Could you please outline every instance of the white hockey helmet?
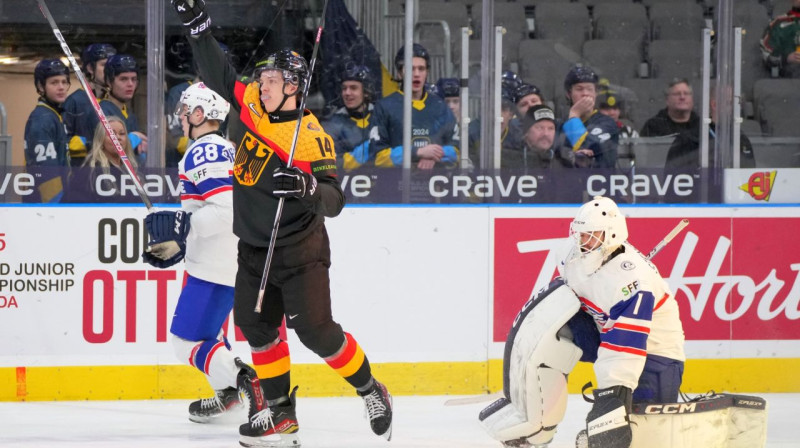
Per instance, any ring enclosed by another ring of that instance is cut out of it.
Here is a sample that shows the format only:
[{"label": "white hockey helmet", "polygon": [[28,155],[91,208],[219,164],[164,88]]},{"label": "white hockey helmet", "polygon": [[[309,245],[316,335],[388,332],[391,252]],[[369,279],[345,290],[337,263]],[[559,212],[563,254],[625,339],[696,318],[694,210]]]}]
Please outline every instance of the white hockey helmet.
[{"label": "white hockey helmet", "polygon": [[[625,218],[614,201],[607,197],[595,196],[592,200],[582,205],[570,226],[570,237],[574,239],[582,252],[587,253],[601,248],[604,258],[620,246],[628,237],[628,231]],[[594,234],[594,238],[602,238],[602,241],[581,241],[581,234]]]},{"label": "white hockey helmet", "polygon": [[196,108],[200,107],[203,111],[205,118],[221,121],[225,120],[230,109],[230,105],[227,101],[214,91],[201,82],[198,82],[191,85],[182,93],[175,112],[176,115],[187,115],[193,112]]}]

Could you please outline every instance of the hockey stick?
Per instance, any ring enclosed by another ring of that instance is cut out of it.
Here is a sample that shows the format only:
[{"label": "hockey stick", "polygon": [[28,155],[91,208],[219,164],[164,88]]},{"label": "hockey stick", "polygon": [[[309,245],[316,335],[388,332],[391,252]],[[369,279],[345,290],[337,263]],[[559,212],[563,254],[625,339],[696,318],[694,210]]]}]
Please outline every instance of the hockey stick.
[{"label": "hockey stick", "polygon": [[455,398],[446,400],[444,404],[446,406],[455,406],[472,404],[481,403],[494,400],[502,397],[504,392],[500,391],[495,393],[459,398]]},{"label": "hockey stick", "polygon": [[132,165],[109,123],[94,94],[81,71],[79,66],[50,12],[44,0],[37,0],[40,10],[48,22],[54,34],[59,42],[63,52],[68,59],[81,85],[84,89],[107,135],[112,142],[126,171],[131,177],[133,181],[137,192],[149,212],[153,212],[153,206],[138,178]]},{"label": "hockey stick", "polygon": [[[320,21],[318,26],[309,69],[309,75],[304,86],[298,110],[299,110],[298,117],[287,161],[287,168],[291,168],[295,152],[302,119],[304,114],[306,99],[308,94],[320,44],[322,33],[324,26],[328,0],[324,0]],[[265,290],[268,278],[269,271],[274,253],[278,230],[284,206],[285,198],[280,196],[278,203],[277,208],[269,243],[257,301],[254,311],[257,313],[261,312]]]},{"label": "hockey stick", "polygon": [[659,252],[673,239],[689,224],[689,219],[684,218],[656,245],[646,257],[648,260],[655,256]]}]

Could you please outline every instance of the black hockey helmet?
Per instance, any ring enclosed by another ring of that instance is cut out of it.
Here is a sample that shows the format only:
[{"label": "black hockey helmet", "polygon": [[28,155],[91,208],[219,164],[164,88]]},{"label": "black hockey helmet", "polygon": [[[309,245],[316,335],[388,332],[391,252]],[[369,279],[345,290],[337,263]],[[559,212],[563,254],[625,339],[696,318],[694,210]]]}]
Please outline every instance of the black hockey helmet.
[{"label": "black hockey helmet", "polygon": [[284,81],[292,84],[298,86],[298,93],[302,92],[309,77],[309,69],[305,58],[296,52],[288,49],[285,49],[269,55],[264,59],[256,63],[253,75],[253,80],[259,80],[262,72],[270,70],[279,70],[283,72]]},{"label": "black hockey helmet", "polygon": [[597,85],[599,81],[598,75],[591,68],[579,64],[570,69],[565,78],[564,85],[565,90],[568,94],[574,84],[583,83],[592,83]]},{"label": "black hockey helmet", "polygon": [[36,66],[34,70],[34,82],[38,93],[43,94],[44,90],[44,85],[47,79],[54,76],[62,75],[66,75],[69,82],[69,69],[58,59],[42,59]]},{"label": "black hockey helmet", "polygon": [[116,54],[109,57],[106,63],[104,74],[105,81],[108,86],[110,86],[116,77],[122,73],[133,72],[138,74],[138,64],[133,56],[125,54]]},{"label": "black hockey helmet", "polygon": [[98,60],[106,59],[113,55],[117,54],[116,48],[107,43],[93,43],[84,48],[81,57],[82,67],[84,71],[89,64],[95,64]]},{"label": "black hockey helmet", "polygon": [[508,89],[510,92],[514,92],[519,86],[523,84],[522,79],[514,72],[510,70],[507,70],[502,73],[501,80],[501,84],[502,88]]},{"label": "black hockey helmet", "polygon": [[194,74],[196,73],[193,55],[188,43],[185,38],[181,37],[170,44],[165,53],[165,62],[167,69],[180,74]]},{"label": "black hockey helmet", "polygon": [[[420,44],[414,42],[412,49],[413,53],[413,57],[417,57],[422,58],[426,61],[426,67],[430,68],[430,56],[428,50]],[[404,62],[404,57],[405,51],[404,46],[401,46],[397,53],[394,61],[396,70],[400,70],[403,66]]]},{"label": "black hockey helmet", "polygon": [[536,86],[531,84],[524,83],[520,83],[514,91],[513,94],[513,100],[515,104],[520,102],[523,98],[529,95],[534,94],[543,100],[540,89]]},{"label": "black hockey helmet", "polygon": [[367,66],[350,62],[346,64],[344,69],[341,74],[341,81],[357,81],[361,83],[365,96],[370,100],[375,98],[375,89],[372,77],[371,72]]},{"label": "black hockey helmet", "polygon": [[458,97],[460,94],[460,81],[456,78],[440,78],[436,83],[434,93],[443,98]]}]

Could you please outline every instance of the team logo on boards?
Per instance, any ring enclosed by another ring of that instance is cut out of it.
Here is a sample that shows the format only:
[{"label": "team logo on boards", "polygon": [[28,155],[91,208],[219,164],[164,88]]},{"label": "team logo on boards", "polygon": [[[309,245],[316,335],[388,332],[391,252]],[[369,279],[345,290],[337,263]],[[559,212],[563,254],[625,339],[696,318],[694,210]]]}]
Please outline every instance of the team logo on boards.
[{"label": "team logo on boards", "polygon": [[769,201],[777,171],[773,171],[771,172],[756,172],[751,175],[747,183],[740,185],[739,188],[749,194],[754,199],[760,201]]},{"label": "team logo on boards", "polygon": [[274,153],[271,148],[248,131],[245,135],[240,145],[237,149],[234,164],[234,174],[239,184],[246,186],[252,186],[257,182],[261,175],[270,158]]}]

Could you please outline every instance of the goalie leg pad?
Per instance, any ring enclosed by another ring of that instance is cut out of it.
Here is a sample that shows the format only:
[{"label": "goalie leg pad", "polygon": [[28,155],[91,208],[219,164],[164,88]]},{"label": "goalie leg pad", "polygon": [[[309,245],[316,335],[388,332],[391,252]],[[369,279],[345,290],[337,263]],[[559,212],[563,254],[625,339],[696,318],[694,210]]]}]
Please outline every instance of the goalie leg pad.
[{"label": "goalie leg pad", "polygon": [[504,398],[497,401],[481,412],[480,419],[483,426],[492,437],[502,442],[524,438],[533,444],[543,444],[552,440],[556,426],[564,418],[567,397],[566,376],[574,367],[581,355],[581,350],[559,332],[569,319],[579,312],[580,303],[576,295],[561,282],[557,282],[533,297],[522,309],[515,320],[506,343],[504,358]]}]

